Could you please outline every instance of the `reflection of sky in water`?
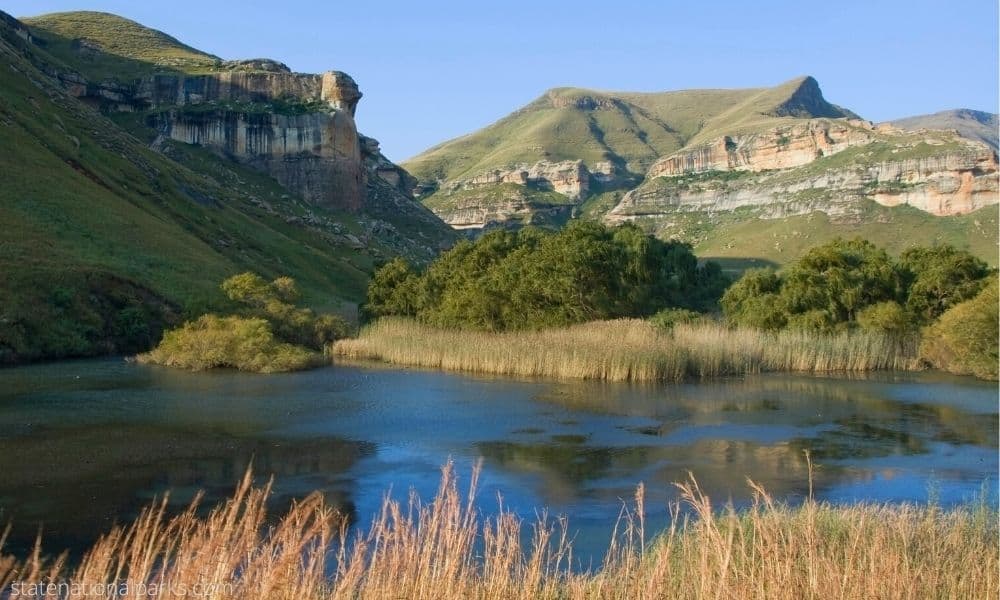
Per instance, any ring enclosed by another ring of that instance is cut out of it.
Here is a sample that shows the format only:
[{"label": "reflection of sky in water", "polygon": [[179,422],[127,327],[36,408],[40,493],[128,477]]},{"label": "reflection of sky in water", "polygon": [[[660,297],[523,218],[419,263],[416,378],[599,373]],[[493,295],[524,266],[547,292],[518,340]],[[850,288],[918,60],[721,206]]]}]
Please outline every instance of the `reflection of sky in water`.
[{"label": "reflection of sky in water", "polygon": [[778,497],[796,502],[808,491],[806,449],[814,456],[816,495],[832,501],[926,501],[929,491],[945,505],[970,499],[987,479],[991,494],[997,493],[997,387],[971,380],[931,374],[884,374],[855,379],[773,375],[665,386],[511,380],[399,369],[343,367],[269,377],[224,373],[191,374],[103,359],[0,370],[0,521],[15,519],[16,543],[27,543],[41,521],[52,545],[79,545],[107,528],[116,519],[127,519],[152,496],[170,488],[178,506],[202,488],[211,502],[223,498],[252,459],[261,481],[275,475],[275,509],[317,488],[355,519],[367,524],[388,488],[400,499],[412,488],[428,500],[437,488],[441,465],[451,457],[463,483],[477,459],[485,463],[477,502],[483,511],[495,510],[499,493],[505,505],[531,520],[541,507],[569,516],[579,556],[600,555],[623,501],[632,498],[637,482],[645,481],[651,529],[665,523],[665,504],[678,498],[673,482],[685,480],[690,470],[714,501],[748,502],[748,476]]}]

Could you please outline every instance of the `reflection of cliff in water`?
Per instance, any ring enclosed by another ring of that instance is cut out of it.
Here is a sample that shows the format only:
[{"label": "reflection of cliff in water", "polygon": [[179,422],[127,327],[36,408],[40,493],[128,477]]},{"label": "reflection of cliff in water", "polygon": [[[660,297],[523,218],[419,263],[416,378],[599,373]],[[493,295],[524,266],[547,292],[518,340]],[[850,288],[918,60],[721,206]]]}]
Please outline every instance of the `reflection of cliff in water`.
[{"label": "reflection of cliff in water", "polygon": [[[41,525],[46,549],[76,548],[83,540],[91,541],[116,523],[129,522],[152,498],[169,491],[170,504],[175,511],[186,507],[200,490],[204,492],[203,508],[207,509],[230,497],[236,483],[252,463],[258,486],[276,478],[268,509],[273,517],[282,514],[292,501],[321,489],[328,503],[353,521],[356,516],[351,492],[355,485],[348,472],[360,458],[374,454],[374,444],[334,438],[250,439],[212,431],[124,425],[112,429],[66,428],[39,431],[7,441],[0,457],[0,523],[13,522],[14,528],[8,546],[27,549]],[[39,484],[39,472],[45,473],[44,484]]]}]

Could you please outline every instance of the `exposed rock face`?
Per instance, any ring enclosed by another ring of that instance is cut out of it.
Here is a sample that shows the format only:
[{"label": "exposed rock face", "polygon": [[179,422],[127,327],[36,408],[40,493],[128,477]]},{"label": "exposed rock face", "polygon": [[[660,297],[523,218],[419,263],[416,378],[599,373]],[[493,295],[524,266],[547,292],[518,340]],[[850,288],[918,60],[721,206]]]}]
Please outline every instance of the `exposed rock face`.
[{"label": "exposed rock face", "polygon": [[[533,165],[523,164],[487,172],[462,180],[446,182],[439,185],[437,197],[448,197],[460,191],[461,198],[456,201],[436,202],[433,197],[423,199],[428,207],[447,223],[457,229],[486,228],[495,225],[516,225],[540,220],[544,221],[561,220],[573,211],[573,204],[583,200],[597,188],[621,185],[631,177],[609,161],[597,162],[589,167],[581,160],[554,162],[538,162]],[[533,192],[555,192],[565,197],[565,201],[553,202]],[[523,190],[513,189],[511,185],[521,186]]]},{"label": "exposed rock face", "polygon": [[837,153],[850,147],[869,143],[875,138],[874,127],[860,120],[810,120],[803,123],[772,129],[763,133],[739,136],[726,136],[706,145],[672,154],[657,161],[651,166],[647,174],[648,178],[714,171],[742,170],[755,172],[759,171],[791,168],[810,163],[817,159]]},{"label": "exposed rock face", "polygon": [[[878,203],[887,206],[906,204],[938,216],[964,214],[998,203],[998,170],[997,157],[984,146],[984,150],[977,153],[954,154],[924,159],[882,163],[869,170],[867,174],[869,181],[875,180],[875,192],[872,197]],[[889,183],[888,190],[879,190],[883,183]]]},{"label": "exposed rock face", "polygon": [[818,83],[815,78],[807,75],[801,82],[789,98],[774,109],[771,114],[780,117],[813,118],[828,118],[857,117],[853,113],[830,103],[825,100]]},{"label": "exposed rock face", "polygon": [[334,110],[290,116],[267,113],[249,113],[232,110],[185,111],[181,108],[152,115],[150,122],[164,137],[187,143],[210,147],[229,157],[272,175],[284,186],[300,193],[308,200],[317,204],[356,211],[362,209],[364,197],[364,171],[361,165],[361,151],[357,129],[349,111]]},{"label": "exposed rock face", "polygon": [[539,162],[531,166],[519,165],[507,169],[491,171],[462,181],[449,183],[442,187],[450,189],[471,189],[503,183],[514,183],[520,185],[531,185],[541,189],[556,191],[572,199],[577,199],[587,194],[590,186],[590,172],[582,161],[564,161],[555,163]]},{"label": "exposed rock face", "polygon": [[457,197],[445,195],[442,201],[433,201],[428,205],[434,213],[456,230],[482,230],[494,227],[517,226],[533,223],[550,223],[561,222],[569,218],[574,208],[573,203],[550,203],[525,186],[509,184],[503,185],[495,185],[465,192]]},{"label": "exposed rock face", "polygon": [[[59,74],[60,80],[71,95],[105,110],[129,111],[165,109],[149,115],[148,122],[166,138],[211,148],[231,158],[268,173],[285,186],[319,205],[358,211],[363,207],[366,193],[366,170],[362,164],[361,141],[353,117],[362,94],[352,78],[343,72],[329,71],[320,75],[292,73],[285,65],[264,59],[231,62],[232,70],[200,75],[160,74],[140,79],[127,87],[110,81],[93,85],[74,73]],[[289,115],[278,112],[281,106],[290,106]]]},{"label": "exposed rock face", "polygon": [[[780,153],[774,148],[773,135],[764,135],[751,145],[743,141],[746,152],[726,151],[722,140],[703,150],[671,156],[654,165],[645,184],[627,194],[605,218],[610,223],[646,218],[667,218],[678,211],[725,211],[754,206],[762,217],[781,217],[820,210],[832,215],[851,213],[866,198],[887,206],[906,204],[938,216],[965,214],[999,202],[997,156],[987,145],[941,132],[925,137],[886,128],[871,131],[868,139],[863,129],[850,124],[851,130],[813,124],[795,127],[799,139],[790,139]],[[849,157],[824,162],[817,152],[812,161],[805,161],[813,147],[834,154],[851,149]]]}]

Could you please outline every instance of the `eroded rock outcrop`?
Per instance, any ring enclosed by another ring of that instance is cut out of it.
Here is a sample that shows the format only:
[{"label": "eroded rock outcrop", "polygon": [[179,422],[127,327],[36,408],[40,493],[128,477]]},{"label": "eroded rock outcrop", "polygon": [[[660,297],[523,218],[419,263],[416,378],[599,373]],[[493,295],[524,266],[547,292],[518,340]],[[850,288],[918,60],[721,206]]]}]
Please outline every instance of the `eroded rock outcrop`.
[{"label": "eroded rock outcrop", "polygon": [[531,186],[560,193],[572,199],[576,199],[586,195],[590,186],[590,172],[581,160],[551,163],[547,162],[539,162],[532,165],[517,165],[511,168],[494,170],[463,180],[446,184],[446,189],[471,189],[503,183],[512,183],[520,185]]},{"label": "eroded rock outcrop", "polygon": [[109,81],[94,84],[73,73],[61,73],[59,79],[70,94],[105,111],[147,111],[147,124],[155,128],[165,138],[210,148],[226,156],[272,175],[282,184],[317,205],[356,211],[365,205],[367,172],[362,163],[361,139],[354,120],[357,105],[362,95],[353,79],[345,73],[331,70],[320,75],[293,73],[283,64],[263,59],[223,63],[229,70],[197,75],[179,74],[157,74],[142,78],[128,85]]},{"label": "eroded rock outcrop", "polygon": [[759,171],[790,168],[804,165],[854,146],[870,143],[876,137],[874,125],[858,120],[810,120],[806,122],[772,129],[756,134],[725,136],[709,144],[675,153],[658,160],[650,168],[647,174],[648,178],[714,171],[742,170],[755,172]]},{"label": "eroded rock outcrop", "polygon": [[818,211],[833,215],[849,214],[858,209],[860,200],[869,199],[888,207],[906,204],[938,216],[965,214],[999,202],[997,156],[989,146],[946,132],[923,132],[919,134],[884,127],[866,129],[851,123],[812,123],[794,126],[786,143],[775,146],[775,130],[726,147],[724,139],[695,151],[675,154],[654,165],[645,184],[629,192],[605,218],[611,223],[650,218],[668,218],[679,211],[698,211],[710,213],[753,206],[761,217],[781,217]]},{"label": "eroded rock outcrop", "polygon": [[[514,225],[532,222],[567,219],[575,205],[600,188],[618,186],[632,176],[610,161],[601,161],[589,166],[581,160],[554,162],[541,161],[532,165],[522,164],[490,171],[460,180],[441,183],[433,195],[424,199],[425,204],[447,223],[457,229],[479,229],[497,225]],[[546,191],[560,194],[561,198],[546,196]]]}]

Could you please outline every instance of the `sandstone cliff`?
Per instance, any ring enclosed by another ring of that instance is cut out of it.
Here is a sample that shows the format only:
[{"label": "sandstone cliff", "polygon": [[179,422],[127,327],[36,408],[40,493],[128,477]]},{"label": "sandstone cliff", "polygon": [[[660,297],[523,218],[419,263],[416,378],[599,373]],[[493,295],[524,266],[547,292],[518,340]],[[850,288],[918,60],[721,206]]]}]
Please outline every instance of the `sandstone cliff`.
[{"label": "sandstone cliff", "polygon": [[270,174],[282,184],[314,204],[354,211],[362,210],[366,193],[366,172],[362,164],[360,139],[354,119],[355,110],[362,95],[353,79],[341,72],[331,71],[318,75],[292,73],[286,66],[272,61],[255,60],[224,63],[231,70],[200,75],[154,74],[125,85],[110,81],[92,84],[76,73],[63,73],[58,76],[70,94],[105,111],[143,111],[148,124],[168,139],[212,148],[228,157]]},{"label": "sandstone cliff", "polygon": [[998,202],[997,157],[989,146],[946,132],[907,132],[885,127],[867,126],[859,122],[813,121],[800,125],[772,130],[755,136],[721,139],[710,145],[671,155],[654,164],[645,183],[627,194],[606,217],[607,222],[667,219],[680,212],[698,211],[708,213],[752,207],[760,217],[782,217],[819,211],[834,215],[855,214],[865,199],[887,206],[909,205],[937,216],[963,215]]},{"label": "sandstone cliff", "polygon": [[632,181],[630,176],[610,161],[599,161],[588,167],[582,160],[554,162],[539,161],[531,165],[521,164],[502,169],[496,169],[465,178],[438,183],[440,187],[432,193],[421,196],[422,201],[447,223],[457,229],[477,229],[497,225],[512,225],[543,221],[564,220],[572,213],[573,206],[598,190]]},{"label": "sandstone cliff", "polygon": [[759,133],[725,136],[700,147],[688,148],[660,159],[652,165],[647,173],[646,178],[667,177],[699,172],[737,170],[754,172],[768,170],[792,168],[810,163],[819,158],[831,155],[851,147],[870,143],[875,137],[874,128],[864,121],[816,119],[771,129]]}]

